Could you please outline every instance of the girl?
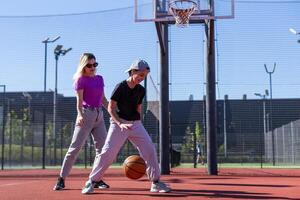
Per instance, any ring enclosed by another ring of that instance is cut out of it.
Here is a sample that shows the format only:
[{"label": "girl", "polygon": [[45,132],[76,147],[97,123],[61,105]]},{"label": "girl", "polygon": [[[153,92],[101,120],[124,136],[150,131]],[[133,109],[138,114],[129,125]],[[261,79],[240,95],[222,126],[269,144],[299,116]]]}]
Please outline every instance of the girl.
[{"label": "girl", "polygon": [[[64,181],[67,176],[68,176],[75,161],[81,149],[90,133],[92,134],[93,139],[96,152],[96,156],[100,153],[107,134],[104,121],[103,116],[102,106],[107,109],[108,102],[107,101],[104,94],[104,82],[102,76],[96,74],[96,68],[98,64],[94,55],[90,53],[84,53],[81,57],[76,73],[74,75],[74,84],[76,92],[77,102],[77,114],[76,124],[73,135],[72,141],[68,150],[65,156],[57,183],[52,190],[60,190],[66,187]],[[94,183],[94,187],[101,188],[109,188],[109,186],[101,180]]]}]

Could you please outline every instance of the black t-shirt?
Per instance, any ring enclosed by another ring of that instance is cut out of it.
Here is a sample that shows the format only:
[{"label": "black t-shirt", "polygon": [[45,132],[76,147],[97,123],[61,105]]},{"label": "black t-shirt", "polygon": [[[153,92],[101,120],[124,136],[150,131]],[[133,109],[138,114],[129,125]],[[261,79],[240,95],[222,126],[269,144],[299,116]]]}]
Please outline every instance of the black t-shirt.
[{"label": "black t-shirt", "polygon": [[125,80],[118,84],[117,84],[112,94],[111,99],[117,102],[118,109],[117,113],[120,118],[130,121],[136,120],[140,120],[140,114],[137,110],[137,106],[142,103],[142,101],[145,95],[145,88],[141,85],[139,84],[135,86],[135,87],[131,89],[128,85],[126,81],[127,80]]}]

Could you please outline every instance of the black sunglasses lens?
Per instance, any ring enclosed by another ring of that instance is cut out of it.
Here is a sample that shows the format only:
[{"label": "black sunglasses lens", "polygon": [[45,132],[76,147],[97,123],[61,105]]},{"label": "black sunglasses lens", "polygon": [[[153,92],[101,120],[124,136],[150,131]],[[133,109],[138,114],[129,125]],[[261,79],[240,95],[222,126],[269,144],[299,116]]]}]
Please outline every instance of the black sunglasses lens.
[{"label": "black sunglasses lens", "polygon": [[93,63],[95,64],[87,64],[86,67],[88,68],[97,67],[98,65],[98,63]]}]

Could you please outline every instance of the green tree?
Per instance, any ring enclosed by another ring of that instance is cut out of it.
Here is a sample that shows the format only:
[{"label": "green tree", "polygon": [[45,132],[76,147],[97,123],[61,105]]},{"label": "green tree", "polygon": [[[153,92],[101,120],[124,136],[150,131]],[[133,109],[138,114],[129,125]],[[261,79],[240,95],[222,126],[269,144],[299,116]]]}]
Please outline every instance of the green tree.
[{"label": "green tree", "polygon": [[196,141],[200,142],[201,145],[204,146],[205,142],[204,134],[202,132],[202,128],[201,130],[200,124],[197,120],[195,123],[195,127],[194,132],[191,130],[190,126],[187,127],[185,132],[185,136],[183,138],[183,142],[181,146],[182,152],[185,153],[193,153],[195,148],[194,146],[195,142],[195,138],[196,140]]},{"label": "green tree", "polygon": [[21,139],[21,121],[18,117],[15,111],[13,110],[12,110],[7,114],[6,129],[5,131],[6,135],[7,139],[8,137],[8,142],[12,144],[19,144]]},{"label": "green tree", "polygon": [[196,121],[195,126],[196,141],[198,141],[203,147],[205,143],[205,141],[204,135],[202,131],[202,130],[198,121]]},{"label": "green tree", "polygon": [[68,146],[70,142],[70,140],[72,137],[73,129],[72,131],[73,126],[72,128],[73,123],[71,122],[67,123],[64,123],[66,124],[62,127],[60,132],[61,132],[63,138],[62,138],[61,142],[63,143],[62,146],[67,147],[68,147]]},{"label": "green tree", "polygon": [[31,127],[31,123],[29,113],[29,109],[27,108],[23,108],[25,109],[22,109],[23,116],[22,117],[22,126],[24,141],[24,145],[31,145],[32,138],[33,136]]}]

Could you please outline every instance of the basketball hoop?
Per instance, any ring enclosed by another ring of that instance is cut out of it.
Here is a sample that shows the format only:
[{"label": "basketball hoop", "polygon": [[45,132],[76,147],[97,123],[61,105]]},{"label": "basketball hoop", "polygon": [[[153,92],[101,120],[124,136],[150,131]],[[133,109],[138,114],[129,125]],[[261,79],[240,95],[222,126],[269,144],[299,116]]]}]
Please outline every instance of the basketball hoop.
[{"label": "basketball hoop", "polygon": [[197,7],[197,3],[195,1],[191,0],[171,0],[169,3],[169,9],[172,15],[174,16],[176,23],[177,26],[182,28],[187,27],[188,27],[189,23],[189,19],[192,14],[193,14]]}]

